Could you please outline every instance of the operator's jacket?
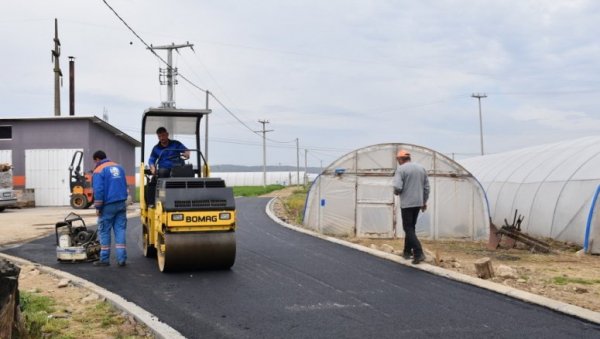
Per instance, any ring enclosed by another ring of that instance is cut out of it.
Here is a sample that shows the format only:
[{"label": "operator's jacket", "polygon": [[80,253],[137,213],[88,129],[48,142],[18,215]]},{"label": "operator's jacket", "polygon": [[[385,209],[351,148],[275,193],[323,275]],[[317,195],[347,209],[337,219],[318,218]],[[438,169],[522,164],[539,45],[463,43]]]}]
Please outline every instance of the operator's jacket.
[{"label": "operator's jacket", "polygon": [[93,172],[93,176],[92,183],[94,195],[94,205],[97,210],[102,210],[103,206],[109,204],[126,200],[128,196],[128,192],[125,172],[122,166],[108,159],[104,159],[97,163],[96,167]]}]

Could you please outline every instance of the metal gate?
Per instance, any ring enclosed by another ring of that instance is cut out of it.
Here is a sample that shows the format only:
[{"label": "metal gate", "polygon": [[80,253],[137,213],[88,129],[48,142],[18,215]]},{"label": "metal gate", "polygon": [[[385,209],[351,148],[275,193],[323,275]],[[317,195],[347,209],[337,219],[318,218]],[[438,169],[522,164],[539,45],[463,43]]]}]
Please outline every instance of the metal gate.
[{"label": "metal gate", "polygon": [[25,150],[25,163],[26,189],[34,189],[36,206],[68,206],[70,199],[69,174],[68,168],[70,164],[75,151],[84,151],[81,149],[33,149],[29,150]]}]

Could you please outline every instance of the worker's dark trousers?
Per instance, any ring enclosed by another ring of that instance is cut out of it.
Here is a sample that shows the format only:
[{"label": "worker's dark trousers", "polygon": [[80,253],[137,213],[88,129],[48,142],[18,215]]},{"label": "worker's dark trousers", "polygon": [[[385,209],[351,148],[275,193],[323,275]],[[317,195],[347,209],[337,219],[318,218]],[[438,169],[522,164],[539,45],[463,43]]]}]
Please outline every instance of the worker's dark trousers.
[{"label": "worker's dark trousers", "polygon": [[420,242],[417,237],[415,229],[418,215],[421,207],[411,207],[409,208],[401,208],[401,212],[403,227],[405,234],[404,251],[402,252],[406,255],[413,254],[415,258],[423,255],[423,251]]}]

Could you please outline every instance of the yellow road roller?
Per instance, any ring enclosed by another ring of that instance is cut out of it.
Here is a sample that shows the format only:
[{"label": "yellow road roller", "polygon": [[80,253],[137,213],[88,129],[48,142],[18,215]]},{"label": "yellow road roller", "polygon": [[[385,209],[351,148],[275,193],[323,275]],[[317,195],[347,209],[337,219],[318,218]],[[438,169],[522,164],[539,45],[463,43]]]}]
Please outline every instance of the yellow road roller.
[{"label": "yellow road roller", "polygon": [[[140,172],[140,198],[143,250],[144,257],[157,258],[159,270],[163,272],[181,270],[214,269],[228,269],[234,265],[236,254],[236,242],[235,238],[236,220],[235,202],[232,188],[226,186],[224,180],[211,177],[208,165],[200,146],[200,121],[211,111],[198,109],[150,108],[143,113],[141,137],[142,141]],[[145,163],[154,145],[158,145],[157,130],[161,127],[168,131],[169,140],[177,140],[186,146],[176,148],[162,147],[153,165]],[[169,166],[165,165],[161,169],[160,157],[170,157]],[[195,144],[195,148],[189,147]]]}]

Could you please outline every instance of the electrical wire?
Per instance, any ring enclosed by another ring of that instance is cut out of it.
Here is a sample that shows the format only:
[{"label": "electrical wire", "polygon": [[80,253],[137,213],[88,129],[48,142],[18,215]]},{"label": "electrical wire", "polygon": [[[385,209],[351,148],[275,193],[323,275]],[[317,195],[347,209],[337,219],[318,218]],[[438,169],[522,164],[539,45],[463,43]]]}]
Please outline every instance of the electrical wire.
[{"label": "electrical wire", "polygon": [[[189,79],[184,75],[178,72],[178,76],[191,86],[207,94],[211,97],[228,113],[242,125],[255,135],[260,136],[261,131],[256,131],[244,122],[235,114],[218,98],[211,92],[202,88]],[[162,57],[155,52],[151,45],[146,42],[115,10],[106,0],[102,0],[104,3],[114,14],[134,35],[148,50],[164,64],[173,71],[173,67],[168,64]],[[269,138],[264,138],[275,143],[291,143],[296,141],[296,139],[288,141],[280,141]],[[219,87],[218,83],[214,77],[207,70],[208,74]],[[202,62],[201,64],[206,68]]]}]

